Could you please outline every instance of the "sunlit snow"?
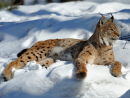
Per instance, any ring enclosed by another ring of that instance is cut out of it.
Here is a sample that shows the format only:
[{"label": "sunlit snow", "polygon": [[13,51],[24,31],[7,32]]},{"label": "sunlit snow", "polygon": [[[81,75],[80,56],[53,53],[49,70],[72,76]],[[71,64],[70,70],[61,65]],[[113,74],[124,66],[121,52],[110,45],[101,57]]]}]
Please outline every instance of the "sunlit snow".
[{"label": "sunlit snow", "polygon": [[[130,30],[130,4],[129,0],[115,0],[119,2],[110,2],[100,3],[102,0],[99,2],[97,2],[99,0],[89,0],[91,1],[68,2],[66,3],[53,3],[42,5],[27,5],[19,6],[19,8],[14,10],[10,12],[4,10],[0,10],[0,74],[5,68],[11,61],[17,59],[17,53],[23,49],[31,47],[34,43],[41,40],[43,41],[48,39],[63,38],[67,38],[88,39],[93,33],[95,29],[97,23],[101,16],[99,12],[103,14],[108,20],[111,16],[110,13],[112,13],[115,18],[115,23],[118,28],[118,32],[122,35],[127,35]],[[14,69],[12,70],[14,74],[14,78],[4,83],[0,75],[0,97],[1,98],[54,98],[69,97],[73,98],[77,97],[82,98],[119,98],[117,97],[126,98],[130,98],[130,42],[127,43],[124,49],[123,48],[126,42],[127,41],[119,40],[114,44],[114,49],[115,59],[121,62],[122,68],[123,76],[119,78],[113,77],[110,72],[110,67],[112,66],[107,66],[87,65],[88,72],[87,76],[85,80],[81,81],[76,80],[75,75],[75,67],[73,63],[68,61],[61,61],[59,60],[48,68],[42,67],[34,61],[27,63],[26,67],[22,69]],[[96,1],[96,2],[90,2],[92,1]],[[105,0],[110,1],[112,0]]]}]

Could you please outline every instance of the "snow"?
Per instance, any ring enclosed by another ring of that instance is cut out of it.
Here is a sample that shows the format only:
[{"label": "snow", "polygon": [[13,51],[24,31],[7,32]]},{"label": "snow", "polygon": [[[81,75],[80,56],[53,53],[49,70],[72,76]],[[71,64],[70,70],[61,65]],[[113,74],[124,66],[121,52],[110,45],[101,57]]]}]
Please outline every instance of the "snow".
[{"label": "snow", "polygon": [[[17,59],[17,53],[24,49],[32,46],[36,42],[42,40],[52,39],[59,38],[67,38],[88,39],[93,33],[95,29],[97,23],[101,16],[99,12],[103,13],[108,20],[111,16],[110,13],[112,13],[115,18],[115,24],[117,25],[119,33],[122,35],[127,35],[130,30],[130,4],[129,0],[115,0],[119,2],[109,2],[112,0],[106,0],[105,4],[102,0],[96,1],[98,0],[92,0],[90,1],[85,1],[62,3],[53,3],[42,5],[27,5],[19,6],[19,8],[9,12],[5,10],[0,10],[0,74],[5,68],[11,61]],[[22,69],[11,69],[14,74],[14,78],[4,83],[0,75],[0,97],[1,98],[49,98],[54,97],[52,98],[68,97],[73,98],[77,97],[82,98],[119,98],[117,97],[125,98],[129,98],[130,96],[130,42],[128,41],[124,49],[123,48],[126,42],[127,41],[119,40],[114,44],[114,49],[115,59],[121,62],[123,75],[122,77],[118,78],[113,77],[110,73],[111,66],[95,65],[86,65],[88,70],[87,76],[85,80],[81,81],[76,80],[75,75],[75,67],[73,63],[68,61],[61,61],[59,60],[48,68],[42,67],[34,61],[30,62]]]}]

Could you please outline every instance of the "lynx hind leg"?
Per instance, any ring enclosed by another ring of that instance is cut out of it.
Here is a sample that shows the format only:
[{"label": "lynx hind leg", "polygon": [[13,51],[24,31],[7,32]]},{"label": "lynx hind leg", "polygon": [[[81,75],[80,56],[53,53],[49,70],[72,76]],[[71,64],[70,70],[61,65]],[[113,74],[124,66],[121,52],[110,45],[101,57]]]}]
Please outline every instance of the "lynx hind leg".
[{"label": "lynx hind leg", "polygon": [[121,67],[121,66],[120,62],[116,61],[112,64],[111,74],[116,77],[118,77],[122,76]]},{"label": "lynx hind leg", "polygon": [[17,61],[18,60],[15,60],[9,63],[9,64],[5,69],[2,74],[2,76],[5,82],[6,81],[7,81],[11,79],[12,77],[12,68],[16,65]]},{"label": "lynx hind leg", "polygon": [[42,60],[36,63],[46,67],[47,68],[48,67],[55,62],[55,60],[51,58],[47,58],[43,60]]}]

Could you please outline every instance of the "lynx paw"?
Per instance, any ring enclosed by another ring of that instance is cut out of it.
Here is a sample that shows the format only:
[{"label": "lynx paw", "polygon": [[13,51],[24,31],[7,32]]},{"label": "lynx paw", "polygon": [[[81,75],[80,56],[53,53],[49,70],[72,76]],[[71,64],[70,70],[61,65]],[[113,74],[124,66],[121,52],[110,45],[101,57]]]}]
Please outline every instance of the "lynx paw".
[{"label": "lynx paw", "polygon": [[9,74],[5,73],[2,73],[2,77],[4,81],[7,81],[11,79],[11,74],[7,73]]},{"label": "lynx paw", "polygon": [[113,70],[112,75],[115,77],[121,77],[122,76],[122,72],[114,71]]},{"label": "lynx paw", "polygon": [[116,61],[112,68],[111,73],[114,77],[121,77],[122,75],[121,69],[121,65],[120,62],[117,61],[117,63]]},{"label": "lynx paw", "polygon": [[77,71],[76,73],[76,77],[78,80],[82,80],[87,76],[87,72],[85,71]]}]

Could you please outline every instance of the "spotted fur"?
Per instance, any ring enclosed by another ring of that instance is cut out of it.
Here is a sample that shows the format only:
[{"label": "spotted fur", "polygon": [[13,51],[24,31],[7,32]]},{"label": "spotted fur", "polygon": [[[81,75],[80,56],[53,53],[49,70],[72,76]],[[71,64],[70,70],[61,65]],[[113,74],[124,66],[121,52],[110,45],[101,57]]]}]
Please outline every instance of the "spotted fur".
[{"label": "spotted fur", "polygon": [[76,74],[77,79],[81,80],[85,78],[87,75],[87,70],[86,65],[88,64],[107,65],[112,65],[112,72],[111,70],[112,75],[118,77],[122,75],[121,70],[121,66],[120,62],[116,61],[115,62],[113,51],[113,45],[112,45],[119,37],[119,33],[118,33],[116,25],[114,23],[114,19],[113,15],[108,21],[103,15],[97,24],[94,34],[88,39],[90,40],[71,39],[72,38],[64,39],[52,39],[44,41],[40,41],[36,43],[30,48],[26,49],[22,51],[18,54],[18,59],[15,60],[11,62],[3,72],[3,78],[4,80],[8,80],[12,78],[12,76],[11,69],[14,68],[18,69],[19,68],[23,68],[26,64],[26,63],[31,61],[35,61],[43,66],[48,67],[58,59],[63,60],[68,60],[73,61],[77,69]]}]

